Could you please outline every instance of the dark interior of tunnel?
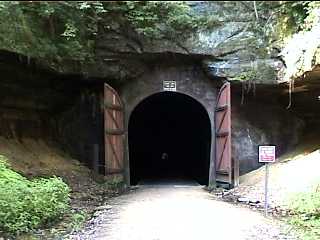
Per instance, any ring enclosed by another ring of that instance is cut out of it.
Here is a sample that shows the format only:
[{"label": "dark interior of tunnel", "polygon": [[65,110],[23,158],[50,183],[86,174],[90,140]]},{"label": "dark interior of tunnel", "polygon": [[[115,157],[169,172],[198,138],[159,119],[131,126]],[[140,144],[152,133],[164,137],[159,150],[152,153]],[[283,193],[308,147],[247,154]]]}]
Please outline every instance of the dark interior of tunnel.
[{"label": "dark interior of tunnel", "polygon": [[145,99],[135,108],[130,117],[129,126],[129,150],[130,172],[130,184],[135,185],[145,181],[184,180],[194,180],[202,185],[206,185],[208,181],[210,157],[211,133],[210,119],[204,107],[198,102],[192,98],[186,95],[174,92],[161,92],[153,95]]}]

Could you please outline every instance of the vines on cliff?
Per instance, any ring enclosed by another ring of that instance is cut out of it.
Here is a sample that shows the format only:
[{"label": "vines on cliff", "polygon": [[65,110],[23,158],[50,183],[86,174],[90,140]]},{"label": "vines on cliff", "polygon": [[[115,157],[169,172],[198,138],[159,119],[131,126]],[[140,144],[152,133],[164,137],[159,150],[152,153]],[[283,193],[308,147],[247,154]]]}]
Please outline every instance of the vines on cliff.
[{"label": "vines on cliff", "polygon": [[[51,2],[43,1],[37,2],[32,1],[28,2],[0,2],[0,48],[34,57],[63,59],[88,60],[93,59],[94,55],[95,39],[98,33],[98,23],[101,22],[107,26],[111,23],[101,21],[108,15],[119,16],[125,17],[129,23],[137,33],[151,39],[173,39],[182,38],[196,31],[200,28],[206,28],[211,27],[217,23],[214,19],[207,16],[201,16],[194,13],[188,3],[176,1],[169,1],[165,2],[157,1],[112,1],[108,2],[96,1],[92,2],[86,1],[73,1]],[[118,19],[114,19],[116,23]]]},{"label": "vines on cliff", "polygon": [[[260,48],[264,49],[274,57],[280,59],[286,67],[285,71],[284,80],[288,82],[288,101],[287,110],[292,106],[292,94],[294,91],[294,80],[306,71],[312,65],[316,64],[314,59],[320,59],[316,56],[319,43],[314,42],[317,37],[317,31],[313,30],[314,26],[320,22],[320,3],[316,1],[275,1],[271,3],[270,1],[254,1],[252,9],[252,15],[256,21],[252,20],[251,24],[252,30],[264,40],[261,41]],[[243,2],[243,4],[250,6],[250,2]]]}]

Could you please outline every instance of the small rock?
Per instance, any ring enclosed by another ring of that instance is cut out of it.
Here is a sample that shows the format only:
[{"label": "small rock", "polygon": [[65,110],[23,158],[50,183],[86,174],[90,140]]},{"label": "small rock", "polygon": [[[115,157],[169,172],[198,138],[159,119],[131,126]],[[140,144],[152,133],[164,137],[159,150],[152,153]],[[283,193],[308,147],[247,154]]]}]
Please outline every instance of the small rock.
[{"label": "small rock", "polygon": [[93,216],[95,218],[99,216],[100,214],[100,212],[98,211],[94,213]]},{"label": "small rock", "polygon": [[94,209],[97,211],[109,210],[112,209],[112,206],[110,205],[105,205],[97,207]]},{"label": "small rock", "polygon": [[237,200],[238,202],[242,202],[249,203],[250,202],[248,198],[243,197],[239,197]]}]

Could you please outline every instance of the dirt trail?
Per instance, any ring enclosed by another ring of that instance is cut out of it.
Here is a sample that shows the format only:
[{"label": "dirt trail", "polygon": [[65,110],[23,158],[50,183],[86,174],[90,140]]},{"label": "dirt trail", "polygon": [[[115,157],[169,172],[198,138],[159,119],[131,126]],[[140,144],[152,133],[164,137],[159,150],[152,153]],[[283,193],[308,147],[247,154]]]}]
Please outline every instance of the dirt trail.
[{"label": "dirt trail", "polygon": [[215,200],[213,196],[204,190],[201,185],[180,183],[179,184],[151,185],[145,185],[127,194],[114,198],[104,206],[88,224],[85,230],[69,237],[72,239],[95,239],[118,240],[174,240],[179,239],[190,240],[235,239],[239,240],[246,239],[252,239],[256,240],[263,239],[296,239],[290,231],[288,227],[273,219],[266,218],[260,213],[224,202]]},{"label": "dirt trail", "polygon": [[[269,203],[271,207],[275,207],[288,208],[290,201],[289,201],[291,197],[298,193],[305,192],[312,192],[317,190],[315,189],[320,189],[320,177],[319,173],[320,163],[320,149],[317,149],[311,152],[296,154],[292,157],[284,157],[279,162],[270,165],[269,176]],[[232,194],[247,198],[254,202],[257,201],[263,203],[264,201],[265,168],[263,167],[258,169],[240,177],[240,186],[232,190]]]}]

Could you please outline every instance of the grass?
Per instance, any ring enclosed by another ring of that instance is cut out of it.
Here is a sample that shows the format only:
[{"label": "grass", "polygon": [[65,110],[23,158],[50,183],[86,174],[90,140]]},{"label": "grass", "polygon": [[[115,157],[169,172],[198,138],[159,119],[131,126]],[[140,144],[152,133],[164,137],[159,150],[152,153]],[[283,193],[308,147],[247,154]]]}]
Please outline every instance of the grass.
[{"label": "grass", "polygon": [[293,216],[290,217],[289,222],[291,225],[295,226],[302,236],[304,240],[311,240],[320,239],[320,185],[317,186],[314,191],[310,192],[305,192],[296,194],[290,197],[289,202],[290,209],[293,211]]},{"label": "grass", "polygon": [[81,210],[77,212],[75,211],[73,211],[70,217],[70,222],[68,227],[69,231],[77,231],[82,228],[86,220],[88,219],[89,215],[85,211]]}]

